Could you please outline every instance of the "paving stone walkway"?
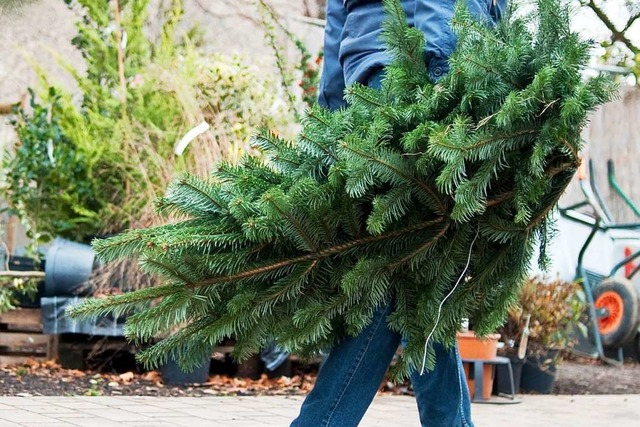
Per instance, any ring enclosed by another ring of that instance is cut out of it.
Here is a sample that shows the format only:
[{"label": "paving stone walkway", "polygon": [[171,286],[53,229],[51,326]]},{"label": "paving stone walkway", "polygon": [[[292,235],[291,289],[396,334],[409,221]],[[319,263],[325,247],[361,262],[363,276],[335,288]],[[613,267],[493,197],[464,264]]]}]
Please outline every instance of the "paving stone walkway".
[{"label": "paving stone walkway", "polygon": [[[303,397],[264,396],[260,397],[196,397],[173,398],[149,397],[0,397],[0,426],[32,426],[47,427],[70,426],[95,427],[130,426],[186,426],[190,427],[207,426],[238,427],[287,426],[298,412]],[[640,427],[640,395],[617,395],[613,396],[523,396],[522,403],[513,405],[473,404],[472,409],[476,427],[536,427],[540,426],[561,427],[569,426],[592,427],[610,426],[619,427]],[[409,397],[383,396],[376,398],[360,427],[387,426],[419,427],[414,399]]]}]

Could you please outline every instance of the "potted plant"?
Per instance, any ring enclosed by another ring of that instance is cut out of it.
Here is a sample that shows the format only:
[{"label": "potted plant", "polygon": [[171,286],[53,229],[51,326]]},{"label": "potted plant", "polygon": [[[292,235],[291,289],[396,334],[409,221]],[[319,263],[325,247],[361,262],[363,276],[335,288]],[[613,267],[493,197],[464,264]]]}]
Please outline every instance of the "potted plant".
[{"label": "potted plant", "polygon": [[563,353],[574,345],[577,333],[584,333],[584,325],[580,322],[585,306],[584,294],[579,283],[541,277],[534,277],[526,281],[520,290],[518,304],[509,309],[506,322],[498,331],[502,336],[505,345],[500,351],[501,355],[509,357],[515,362],[512,366],[522,366],[520,386],[523,390],[540,393],[551,393],[555,380],[557,365],[561,362]]}]

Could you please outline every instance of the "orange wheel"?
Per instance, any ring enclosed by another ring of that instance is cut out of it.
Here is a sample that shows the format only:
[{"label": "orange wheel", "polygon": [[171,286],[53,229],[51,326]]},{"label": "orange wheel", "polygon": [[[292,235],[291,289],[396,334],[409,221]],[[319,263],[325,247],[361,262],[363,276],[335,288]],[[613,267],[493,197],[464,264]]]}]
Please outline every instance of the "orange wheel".
[{"label": "orange wheel", "polygon": [[607,334],[612,332],[619,328],[624,316],[624,303],[622,298],[617,292],[611,291],[606,291],[598,296],[595,302],[596,309],[602,309],[606,310],[606,314],[602,317],[598,317],[598,324],[601,334]]},{"label": "orange wheel", "polygon": [[597,322],[603,345],[610,348],[615,348],[623,346],[632,340],[637,333],[640,313],[638,294],[633,283],[627,279],[615,277],[604,280],[593,289],[595,304],[598,314]]}]

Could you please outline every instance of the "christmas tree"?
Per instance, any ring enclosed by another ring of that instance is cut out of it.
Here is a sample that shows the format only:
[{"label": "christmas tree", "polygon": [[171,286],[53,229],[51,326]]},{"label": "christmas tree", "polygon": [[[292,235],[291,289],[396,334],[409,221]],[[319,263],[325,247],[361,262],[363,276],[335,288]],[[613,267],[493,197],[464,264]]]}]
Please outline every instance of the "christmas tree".
[{"label": "christmas tree", "polygon": [[286,141],[266,130],[254,140],[263,157],[245,157],[239,164],[220,163],[207,181],[185,176],[175,181],[157,205],[159,214],[181,215],[183,220],[160,227],[135,230],[93,244],[102,261],[137,255],[144,270],[164,277],[165,285],[90,301],[71,310],[76,317],[133,312],[126,324],[126,335],[139,344],[166,333],[170,335],[137,355],[147,366],[156,366],[172,356],[187,369],[199,364],[215,344],[228,337],[236,340],[234,356],[243,360],[272,339],[289,351],[305,356],[329,349],[346,334],[359,334],[380,304],[395,303],[387,324],[406,338],[407,344],[394,373],[401,376],[421,366],[426,350],[434,340],[452,346],[462,319],[469,318],[479,334],[491,333],[501,322],[526,274],[536,241],[544,247],[550,228],[548,217],[579,165],[580,135],[589,111],[611,98],[615,89],[607,78],[581,79],[581,71],[588,59],[590,45],[569,29],[569,11],[557,0],[537,0],[537,10],[528,14],[512,13],[494,27],[478,21],[460,4],[451,23],[458,39],[447,76],[435,83],[430,80],[424,60],[424,34],[409,27],[398,0],[386,0],[385,40],[392,58],[380,91],[354,84],[345,93],[349,106],[333,113],[316,105],[308,111],[296,142]]}]

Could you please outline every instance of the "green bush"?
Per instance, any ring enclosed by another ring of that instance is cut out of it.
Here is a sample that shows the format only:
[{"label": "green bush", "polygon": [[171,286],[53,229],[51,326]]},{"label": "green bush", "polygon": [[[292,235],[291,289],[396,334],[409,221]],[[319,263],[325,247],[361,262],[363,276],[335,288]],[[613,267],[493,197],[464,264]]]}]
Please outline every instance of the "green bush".
[{"label": "green bush", "polygon": [[48,106],[36,103],[34,93],[30,90],[32,113],[28,114],[25,110],[18,110],[12,123],[17,132],[20,142],[15,148],[11,156],[5,157],[3,162],[4,172],[3,192],[6,200],[24,221],[29,237],[39,240],[45,240],[54,235],[77,240],[84,236],[98,233],[97,210],[103,202],[100,198],[86,160],[86,156],[73,141],[66,136],[61,128],[58,113],[60,106],[60,96],[52,86],[48,94],[52,104]]},{"label": "green bush", "polygon": [[[176,30],[182,15],[182,0],[173,0],[163,13],[161,33],[157,40],[150,40],[144,32],[144,24],[148,16],[148,0],[130,0],[122,3],[121,22],[117,25],[112,7],[99,0],[64,0],[83,15],[77,24],[78,34],[71,42],[81,51],[88,68],[84,74],[60,61],[73,76],[80,91],[79,99],[55,85],[45,71],[35,66],[44,90],[31,91],[30,109],[17,109],[13,123],[20,141],[3,159],[5,174],[2,184],[2,194],[12,210],[26,226],[35,246],[57,235],[77,241],[86,241],[97,235],[117,233],[128,228],[154,225],[153,200],[163,194],[172,178],[185,170],[203,177],[209,174],[213,164],[220,159],[238,159],[248,148],[250,139],[260,126],[291,128],[292,114],[278,95],[277,76],[271,77],[240,56],[204,55],[193,39],[194,30],[180,37]],[[183,155],[174,155],[174,145],[187,131],[205,120],[212,128],[188,147]]]}]

